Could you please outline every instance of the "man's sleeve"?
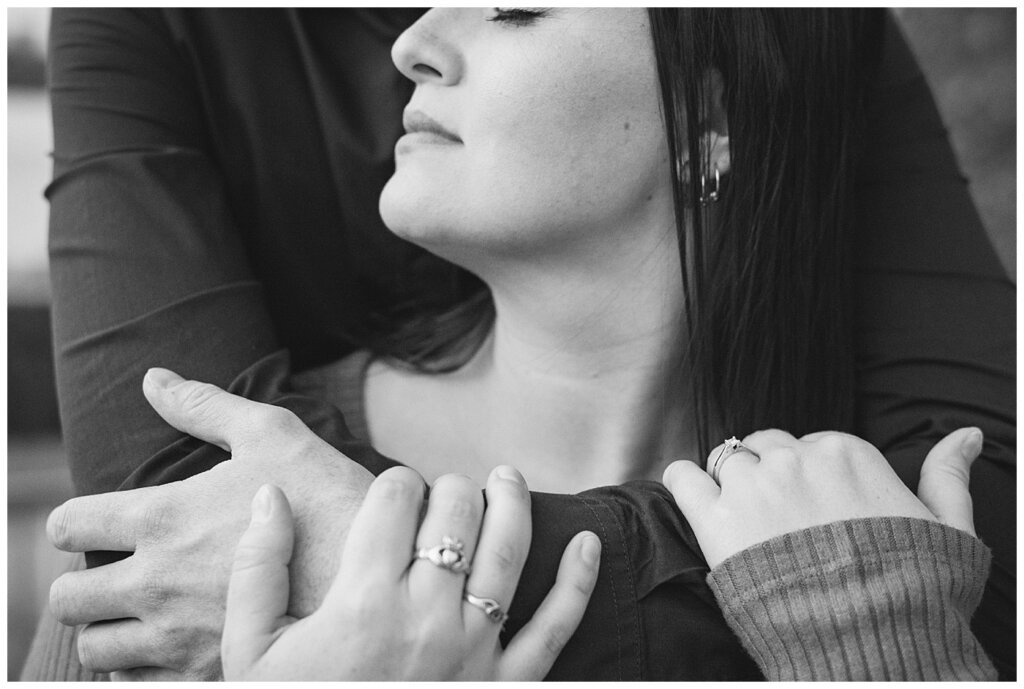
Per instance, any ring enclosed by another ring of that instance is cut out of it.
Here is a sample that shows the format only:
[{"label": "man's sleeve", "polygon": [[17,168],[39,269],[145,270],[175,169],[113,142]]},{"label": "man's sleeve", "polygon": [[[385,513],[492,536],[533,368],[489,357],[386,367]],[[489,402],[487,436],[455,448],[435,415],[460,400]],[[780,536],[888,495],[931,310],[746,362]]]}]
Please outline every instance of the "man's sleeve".
[{"label": "man's sleeve", "polygon": [[[78,492],[87,493],[162,483],[198,473],[227,457],[221,450],[182,437],[151,412],[141,393],[141,379],[148,366],[163,366],[245,396],[290,407],[320,436],[377,473],[389,463],[370,449],[353,443],[336,408],[287,392],[288,366],[225,200],[223,177],[210,156],[193,84],[156,12],[124,10],[91,11],[55,10],[52,19],[50,68],[55,132],[55,175],[47,194],[51,201],[51,252],[58,387],[66,443]],[[600,535],[605,545],[597,591],[581,627],[552,674],[562,667],[579,668],[576,677],[640,678],[757,677],[757,671],[728,630],[703,581],[706,570],[693,538],[664,488],[651,484],[634,484],[572,496],[534,495],[534,543],[514,608],[519,621],[536,607],[551,581],[564,544],[582,528]]]},{"label": "man's sleeve", "polygon": [[[56,366],[64,438],[77,492],[86,494],[166,483],[200,473],[228,457],[222,450],[181,435],[153,413],[140,391],[146,368],[160,365],[194,379],[212,382],[238,395],[291,408],[321,437],[377,474],[391,462],[352,440],[336,407],[288,391],[289,366],[227,204],[223,174],[212,159],[194,85],[158,12],[143,10],[55,10],[52,15],[49,74],[55,131],[54,180],[46,192],[51,204],[50,243]],[[663,487],[651,486],[595,490],[589,496],[535,495],[536,530],[527,572],[516,598],[517,618],[529,617],[551,585],[564,545],[581,529],[593,530],[605,542],[599,584],[573,650],[562,655],[580,677],[643,678],[644,647],[639,597],[661,557],[675,562],[682,520]],[[697,604],[704,618],[718,613],[709,594]],[[662,648],[676,648],[669,638]]]},{"label": "man's sleeve", "polygon": [[881,75],[870,95],[867,149],[858,177],[857,290],[857,433],[880,448],[906,484],[916,490],[921,465],[929,449],[946,434],[960,427],[977,426],[985,433],[985,446],[970,475],[977,534],[994,552],[990,579],[971,627],[1005,679],[1015,676],[1016,473],[1015,468],[1015,286],[1008,280],[977,215],[926,82],[898,29],[889,27]]},{"label": "man's sleeve", "polygon": [[133,10],[80,11],[55,10],[52,18],[49,75],[55,135],[54,178],[46,193],[50,203],[50,249],[56,369],[64,439],[77,492],[92,493],[164,483],[202,472],[227,457],[219,449],[183,437],[152,412],[141,393],[141,380],[148,367],[163,366],[191,378],[215,383],[237,394],[292,408],[312,428],[379,473],[388,463],[351,443],[339,413],[331,406],[287,393],[288,358],[281,348],[227,203],[222,174],[211,157],[193,83],[157,12]]}]

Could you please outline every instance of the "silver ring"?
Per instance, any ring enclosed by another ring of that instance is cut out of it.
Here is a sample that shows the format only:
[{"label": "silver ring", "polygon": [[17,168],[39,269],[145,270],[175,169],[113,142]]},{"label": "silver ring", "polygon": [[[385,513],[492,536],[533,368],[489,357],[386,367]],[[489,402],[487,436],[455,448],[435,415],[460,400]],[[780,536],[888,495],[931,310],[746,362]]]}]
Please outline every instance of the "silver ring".
[{"label": "silver ring", "polygon": [[724,446],[707,471],[716,484],[721,485],[719,479],[720,471],[726,459],[738,452],[746,452],[752,455],[759,460],[761,457],[734,436],[724,441]]},{"label": "silver ring", "polygon": [[469,573],[471,569],[471,564],[466,558],[464,552],[464,543],[455,537],[443,536],[442,544],[426,548],[420,548],[415,552],[414,559],[424,559],[441,568],[457,573]]},{"label": "silver ring", "polygon": [[463,600],[484,612],[492,622],[503,624],[508,618],[508,614],[503,610],[498,602],[493,599],[478,597],[466,591],[463,595]]}]

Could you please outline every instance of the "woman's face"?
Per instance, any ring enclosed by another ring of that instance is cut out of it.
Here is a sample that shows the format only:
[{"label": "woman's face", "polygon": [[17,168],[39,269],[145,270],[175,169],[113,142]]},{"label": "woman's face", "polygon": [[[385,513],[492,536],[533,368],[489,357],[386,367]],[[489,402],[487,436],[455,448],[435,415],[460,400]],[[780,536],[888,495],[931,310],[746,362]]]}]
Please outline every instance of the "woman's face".
[{"label": "woman's face", "polygon": [[396,145],[396,171],[381,194],[380,209],[385,223],[399,235],[471,268],[476,256],[497,251],[517,255],[574,246],[607,236],[629,242],[639,221],[666,230],[672,225],[668,150],[663,129],[657,75],[646,10],[557,8],[539,11],[527,10],[438,8],[428,12],[396,41],[392,53],[397,67],[417,85],[404,114],[407,133]]}]

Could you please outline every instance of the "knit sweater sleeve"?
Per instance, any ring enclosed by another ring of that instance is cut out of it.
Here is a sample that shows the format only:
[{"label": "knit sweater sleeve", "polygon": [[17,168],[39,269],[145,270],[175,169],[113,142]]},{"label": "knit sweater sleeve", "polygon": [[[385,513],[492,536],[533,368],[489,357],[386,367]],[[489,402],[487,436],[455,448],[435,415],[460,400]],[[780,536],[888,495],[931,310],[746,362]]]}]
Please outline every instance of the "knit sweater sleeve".
[{"label": "knit sweater sleeve", "polygon": [[729,625],[769,680],[979,680],[996,678],[994,667],[971,632],[970,619],[980,601],[991,560],[990,550],[980,541],[959,530],[933,522],[910,518],[872,518],[835,522],[779,536],[735,554],[710,572],[707,578]]}]

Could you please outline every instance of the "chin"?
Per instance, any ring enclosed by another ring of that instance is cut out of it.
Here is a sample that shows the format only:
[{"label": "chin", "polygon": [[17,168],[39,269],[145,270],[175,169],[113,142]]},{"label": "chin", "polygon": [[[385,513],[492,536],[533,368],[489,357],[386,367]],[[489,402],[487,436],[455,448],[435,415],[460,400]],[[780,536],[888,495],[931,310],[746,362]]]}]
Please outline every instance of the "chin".
[{"label": "chin", "polygon": [[397,236],[477,274],[485,273],[497,262],[530,260],[570,243],[573,236],[588,236],[592,223],[588,222],[573,231],[570,223],[550,221],[559,211],[547,209],[543,214],[533,208],[544,204],[508,203],[506,198],[487,195],[481,190],[467,192],[459,180],[447,180],[449,185],[436,178],[426,179],[412,171],[398,170],[385,186],[379,199],[379,211],[385,226]]},{"label": "chin", "polygon": [[397,236],[430,250],[432,244],[450,241],[450,237],[444,237],[452,234],[449,223],[439,222],[444,215],[437,206],[437,198],[416,189],[411,189],[410,185],[398,183],[394,176],[383,189],[379,202],[379,212],[385,226]]}]

